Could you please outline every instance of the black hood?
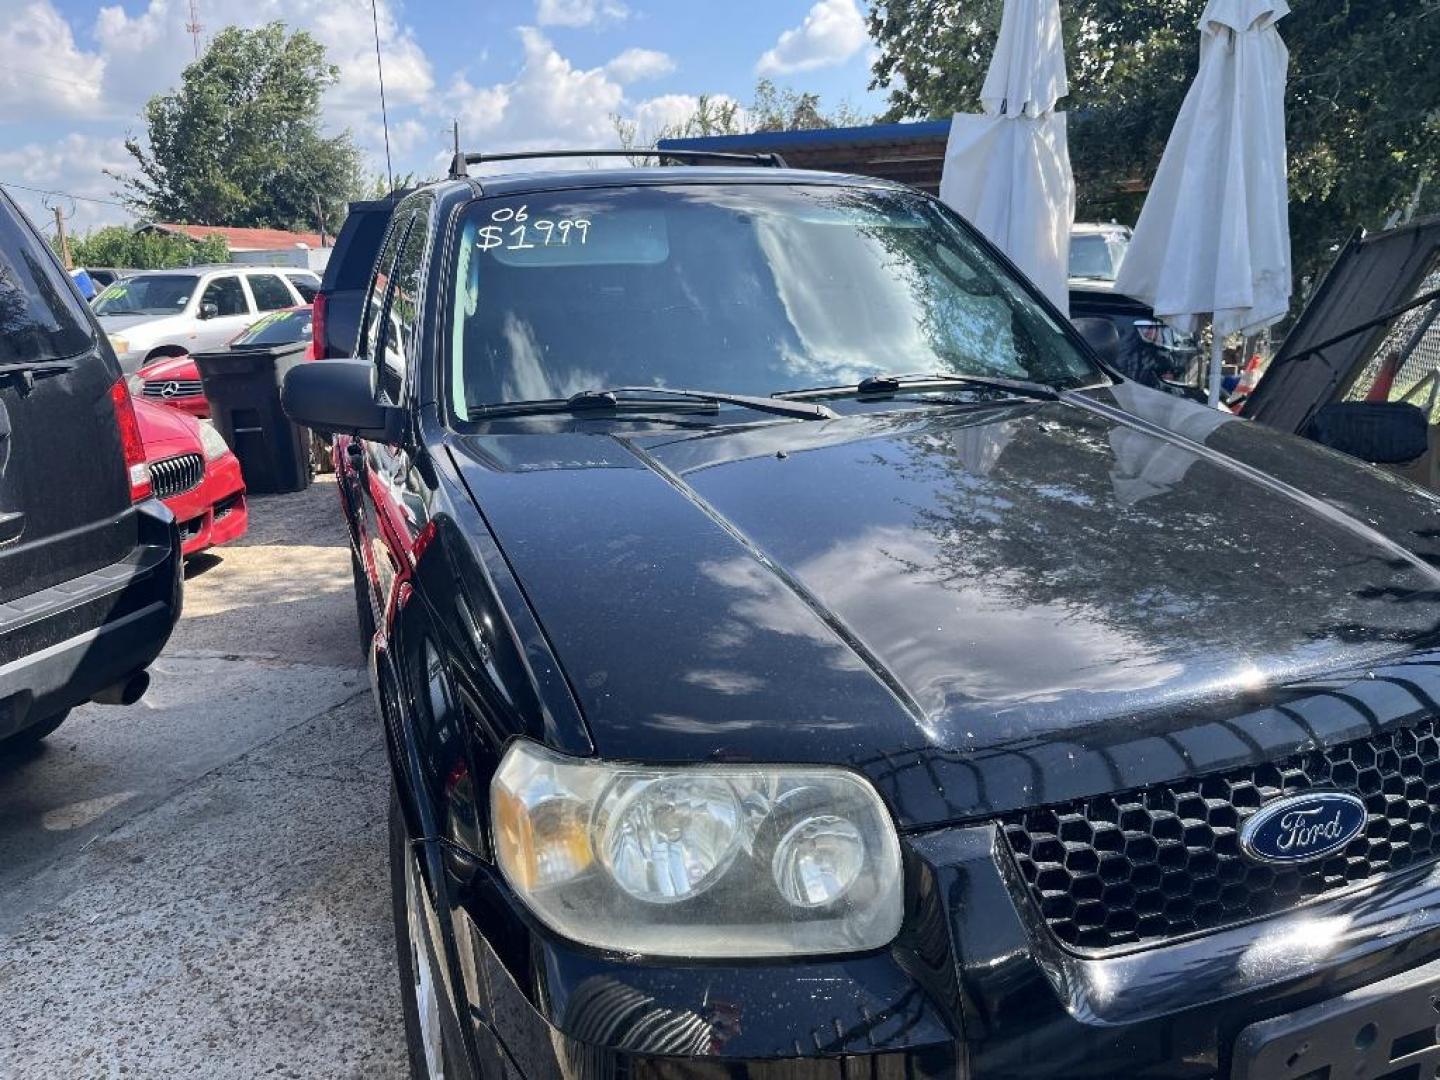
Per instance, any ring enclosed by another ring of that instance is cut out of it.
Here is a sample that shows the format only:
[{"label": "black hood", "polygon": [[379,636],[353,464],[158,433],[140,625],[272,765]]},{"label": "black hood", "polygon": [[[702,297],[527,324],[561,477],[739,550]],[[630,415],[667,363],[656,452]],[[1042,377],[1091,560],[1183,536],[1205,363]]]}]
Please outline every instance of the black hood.
[{"label": "black hood", "polygon": [[1381,715],[1334,707],[1335,688],[1400,663],[1413,683],[1440,619],[1433,555],[1436,503],[1421,492],[1333,453],[1127,383],[1056,402],[872,412],[832,420],[629,437],[620,429],[473,437],[457,443],[462,471],[527,594],[583,709],[598,754],[616,759],[817,761],[855,766],[872,776],[906,826],[921,826],[1173,778],[1347,737],[1420,706],[1413,694]]}]

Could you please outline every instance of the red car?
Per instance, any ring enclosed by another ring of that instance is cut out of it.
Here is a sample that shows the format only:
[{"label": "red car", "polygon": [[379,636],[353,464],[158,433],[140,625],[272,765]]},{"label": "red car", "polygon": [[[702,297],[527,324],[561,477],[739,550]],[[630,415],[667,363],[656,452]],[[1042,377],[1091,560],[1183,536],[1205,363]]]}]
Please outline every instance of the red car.
[{"label": "red car", "polygon": [[213,426],[181,412],[140,399],[133,401],[154,492],[175,515],[181,534],[182,555],[187,556],[242,537],[248,527],[248,513],[240,464]]},{"label": "red car", "polygon": [[[137,398],[172,407],[200,418],[209,417],[209,404],[204,394],[198,369],[189,354],[158,359],[142,368],[129,378],[132,395]],[[228,343],[229,348],[285,344],[311,340],[312,312],[308,305],[277,310],[269,313],[247,328]]]}]

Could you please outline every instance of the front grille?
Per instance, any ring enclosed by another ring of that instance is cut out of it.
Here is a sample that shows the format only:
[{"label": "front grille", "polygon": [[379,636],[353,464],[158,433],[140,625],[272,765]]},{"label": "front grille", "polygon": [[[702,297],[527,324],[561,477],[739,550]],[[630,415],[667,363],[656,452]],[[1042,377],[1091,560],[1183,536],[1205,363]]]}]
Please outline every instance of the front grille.
[{"label": "front grille", "polygon": [[199,380],[148,380],[143,383],[142,394],[146,397],[159,399],[180,398],[198,396],[203,396],[203,383]]},{"label": "front grille", "polygon": [[152,484],[156,496],[163,499],[181,494],[198,486],[204,476],[204,459],[202,455],[192,453],[162,459],[150,464]]},{"label": "front grille", "polygon": [[[1053,934],[1064,944],[1084,950],[1104,950],[1148,944],[1283,911],[1312,899],[1440,856],[1440,740],[1435,719],[1417,725],[1257,766],[1006,815],[1001,820],[1003,834],[1033,901]],[[1314,789],[1353,792],[1365,801],[1369,815],[1365,831],[1334,856],[1293,866],[1259,864],[1241,854],[1237,834],[1244,820],[1270,799]]]}]

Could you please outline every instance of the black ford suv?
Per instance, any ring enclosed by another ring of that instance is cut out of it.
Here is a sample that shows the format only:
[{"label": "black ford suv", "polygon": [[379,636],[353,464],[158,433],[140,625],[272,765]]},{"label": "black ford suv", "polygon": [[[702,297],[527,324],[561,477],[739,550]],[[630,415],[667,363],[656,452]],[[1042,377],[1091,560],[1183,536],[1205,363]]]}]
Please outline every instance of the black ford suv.
[{"label": "black ford suv", "polygon": [[170,512],[151,496],[149,472],[128,392],[111,349],[89,310],[45,244],[8,197],[0,191],[0,751],[35,742],[57,728],[71,708],[90,699],[128,705],[145,691],[145,669],[167,641],[182,601],[178,537]]},{"label": "black ford suv", "polygon": [[1122,379],[1097,362],[1074,331],[958,217],[925,195],[879,181],[755,166],[467,176],[461,160],[452,176],[399,202],[371,276],[356,358],[303,365],[289,374],[284,398],[299,423],[335,433],[362,630],[394,766],[393,884],[412,1065],[417,1076],[564,1077],[1310,1078],[1435,1076],[1440,967],[1440,501],[1335,453]]}]

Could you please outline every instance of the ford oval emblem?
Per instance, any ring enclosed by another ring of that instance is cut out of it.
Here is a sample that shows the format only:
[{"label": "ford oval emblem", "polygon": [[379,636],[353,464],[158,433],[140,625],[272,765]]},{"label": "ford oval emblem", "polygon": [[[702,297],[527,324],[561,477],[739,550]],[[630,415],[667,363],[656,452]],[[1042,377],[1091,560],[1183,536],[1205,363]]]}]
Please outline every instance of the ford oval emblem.
[{"label": "ford oval emblem", "polygon": [[1355,795],[1339,792],[1314,792],[1280,799],[1268,803],[1244,822],[1239,837],[1242,849],[1251,859],[1273,863],[1301,862],[1322,857],[1342,848],[1364,830],[1368,815],[1364,802]]}]

